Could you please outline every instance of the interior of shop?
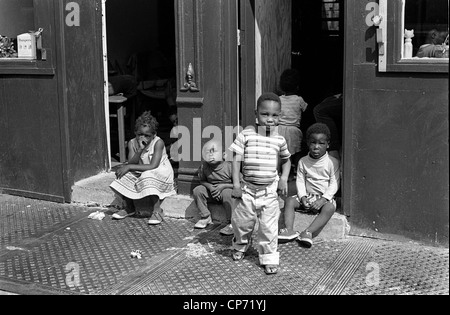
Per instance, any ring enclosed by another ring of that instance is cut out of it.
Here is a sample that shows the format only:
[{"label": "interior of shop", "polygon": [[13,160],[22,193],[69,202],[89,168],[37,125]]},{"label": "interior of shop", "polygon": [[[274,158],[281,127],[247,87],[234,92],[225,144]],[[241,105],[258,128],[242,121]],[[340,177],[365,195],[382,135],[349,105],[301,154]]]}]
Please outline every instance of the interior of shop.
[{"label": "interior of shop", "polygon": [[[160,0],[133,0],[129,1],[115,0],[107,0],[106,5],[106,25],[108,68],[108,75],[110,86],[109,95],[123,94],[126,98],[125,140],[128,141],[134,137],[134,120],[145,111],[150,111],[159,123],[158,135],[168,144],[172,141],[170,137],[170,131],[173,126],[173,116],[176,111],[175,101],[176,81],[175,32],[174,1]],[[119,160],[119,154],[117,118],[111,118],[111,151],[113,162]],[[114,113],[116,109],[112,103],[109,112]]]},{"label": "interior of shop", "polygon": [[[314,108],[324,100],[329,97],[343,92],[344,46],[344,0],[297,1],[292,0],[292,67],[298,70],[301,74],[299,95],[308,103],[308,108],[302,115],[301,128],[304,135],[309,126],[316,122],[314,115]],[[338,118],[334,120],[339,130],[339,135],[342,135],[342,118]],[[307,152],[306,148],[301,152]]]}]

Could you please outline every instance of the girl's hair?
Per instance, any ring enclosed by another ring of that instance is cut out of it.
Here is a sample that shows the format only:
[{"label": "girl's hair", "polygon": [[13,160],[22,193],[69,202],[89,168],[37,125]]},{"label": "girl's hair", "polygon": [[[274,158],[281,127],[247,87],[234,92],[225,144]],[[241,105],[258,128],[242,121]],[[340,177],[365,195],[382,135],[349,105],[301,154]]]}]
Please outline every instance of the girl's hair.
[{"label": "girl's hair", "polygon": [[295,69],[286,69],[282,74],[280,78],[280,86],[281,90],[285,93],[296,93],[298,90],[300,83],[300,73]]},{"label": "girl's hair", "polygon": [[158,126],[159,125],[156,119],[151,115],[151,111],[147,111],[137,118],[135,125],[135,131],[136,133],[139,129],[139,128],[147,126],[151,129],[151,133],[155,134],[157,132]]},{"label": "girl's hair", "polygon": [[306,139],[308,142],[312,134],[322,134],[326,135],[328,141],[332,140],[331,139],[331,134],[330,130],[326,124],[320,123],[315,123],[307,129],[306,135]]},{"label": "girl's hair", "polygon": [[259,109],[259,108],[264,101],[273,101],[279,103],[281,106],[281,101],[279,96],[274,93],[270,92],[262,94],[258,99],[257,104],[257,109]]}]

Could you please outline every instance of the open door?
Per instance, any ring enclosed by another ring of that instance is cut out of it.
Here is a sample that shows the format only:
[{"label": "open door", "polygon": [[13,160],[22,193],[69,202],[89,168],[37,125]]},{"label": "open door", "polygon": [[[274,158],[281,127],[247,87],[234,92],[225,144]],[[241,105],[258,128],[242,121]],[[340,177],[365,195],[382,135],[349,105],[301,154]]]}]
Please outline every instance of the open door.
[{"label": "open door", "polygon": [[257,98],[264,92],[277,92],[279,77],[284,70],[291,67],[291,4],[292,0],[245,0],[240,1],[239,26],[241,32],[240,41],[240,56],[241,96],[240,109],[241,117],[240,122],[243,127],[254,124],[255,120],[255,116],[254,112]]}]

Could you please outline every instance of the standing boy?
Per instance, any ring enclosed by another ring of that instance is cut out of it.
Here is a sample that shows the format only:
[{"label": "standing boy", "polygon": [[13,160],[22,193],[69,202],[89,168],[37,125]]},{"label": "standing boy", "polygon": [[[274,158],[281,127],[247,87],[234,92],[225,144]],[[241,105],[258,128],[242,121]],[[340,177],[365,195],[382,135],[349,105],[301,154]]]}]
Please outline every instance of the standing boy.
[{"label": "standing boy", "polygon": [[[204,161],[198,172],[198,176],[201,184],[195,188],[193,192],[194,199],[201,215],[201,219],[195,224],[195,228],[201,229],[206,228],[208,224],[212,224],[211,213],[208,208],[208,203],[218,203],[224,205],[227,222],[230,222],[232,211],[235,207],[237,202],[232,196],[233,183],[232,180],[232,163],[228,161],[224,161],[225,155],[223,151],[221,142],[213,139],[204,145],[202,154]],[[233,229],[230,223],[219,232],[224,235],[233,235]]]},{"label": "standing boy", "polygon": [[[316,237],[325,226],[333,215],[336,209],[336,204],[334,197],[339,187],[340,170],[339,169],[339,161],[327,153],[330,144],[331,134],[327,125],[321,123],[317,123],[308,128],[306,135],[307,143],[309,150],[309,154],[300,160],[298,167],[296,183],[297,189],[297,196],[291,197],[286,200],[284,212],[284,216],[286,228],[280,231],[279,240],[294,240],[298,235],[298,240],[301,245],[310,248],[313,244],[313,237]],[[298,207],[319,214],[306,230],[299,234],[293,230],[295,211]]]},{"label": "standing boy", "polygon": [[[257,219],[259,224],[258,237],[258,247],[260,264],[265,267],[265,274],[277,274],[279,264],[278,239],[278,221],[280,213],[278,198],[278,192],[287,195],[287,182],[291,166],[290,157],[285,138],[276,133],[281,113],[281,102],[279,97],[273,93],[265,93],[258,99],[256,112],[257,126],[246,128],[237,138],[230,148],[235,154],[233,162],[233,198],[240,198],[239,203],[232,215],[232,223],[234,231],[233,248],[233,259],[237,261],[242,260],[251,243],[251,238]],[[278,175],[278,166],[280,162],[282,166],[281,179]],[[242,165],[242,187],[239,176]]]}]

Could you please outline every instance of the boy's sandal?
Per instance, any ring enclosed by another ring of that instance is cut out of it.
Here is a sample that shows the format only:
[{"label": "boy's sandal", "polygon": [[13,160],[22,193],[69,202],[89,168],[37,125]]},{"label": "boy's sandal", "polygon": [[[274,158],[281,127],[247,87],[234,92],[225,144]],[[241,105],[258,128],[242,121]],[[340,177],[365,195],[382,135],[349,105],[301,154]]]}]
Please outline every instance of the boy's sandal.
[{"label": "boy's sandal", "polygon": [[240,261],[245,257],[245,253],[243,252],[239,252],[241,251],[234,250],[232,256],[234,261]]},{"label": "boy's sandal", "polygon": [[278,265],[265,265],[265,273],[268,275],[276,274],[278,271]]}]

